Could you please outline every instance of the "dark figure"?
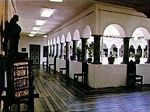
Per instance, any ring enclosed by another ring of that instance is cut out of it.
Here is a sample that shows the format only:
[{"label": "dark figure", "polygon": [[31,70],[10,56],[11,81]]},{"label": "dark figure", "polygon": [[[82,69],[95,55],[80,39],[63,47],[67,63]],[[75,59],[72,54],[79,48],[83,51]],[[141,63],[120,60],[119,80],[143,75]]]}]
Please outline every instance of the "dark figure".
[{"label": "dark figure", "polygon": [[8,53],[8,41],[10,37],[10,33],[9,22],[7,20],[5,23],[5,28],[3,32],[3,39],[4,37],[3,46],[3,51],[4,49],[6,56]]},{"label": "dark figure", "polygon": [[18,47],[20,36],[21,28],[17,23],[18,20],[19,22],[19,18],[18,15],[14,15],[12,19],[10,20],[9,29],[10,27],[10,31],[9,46],[9,52],[10,56],[12,54],[17,54],[18,52]]}]

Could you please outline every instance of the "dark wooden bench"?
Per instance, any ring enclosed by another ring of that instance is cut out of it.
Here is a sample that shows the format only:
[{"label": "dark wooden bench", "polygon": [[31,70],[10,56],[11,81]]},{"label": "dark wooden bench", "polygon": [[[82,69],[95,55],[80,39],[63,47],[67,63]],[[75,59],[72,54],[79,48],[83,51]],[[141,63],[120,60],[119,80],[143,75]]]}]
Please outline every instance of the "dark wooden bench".
[{"label": "dark wooden bench", "polygon": [[43,64],[42,62],[43,68],[47,66],[47,62],[43,62]]},{"label": "dark wooden bench", "polygon": [[84,78],[85,74],[83,73],[77,73],[75,74],[74,75],[74,86],[79,83],[79,77],[81,77],[81,83],[84,84]]},{"label": "dark wooden bench", "polygon": [[49,73],[51,69],[51,66],[55,66],[54,65],[53,63],[49,64],[48,69]]},{"label": "dark wooden bench", "polygon": [[132,61],[130,61],[129,63],[128,61],[127,68],[127,87],[131,87],[138,86],[142,87],[143,83],[143,76],[136,74],[136,63]]},{"label": "dark wooden bench", "polygon": [[[63,68],[61,68],[59,69],[60,75],[66,75],[67,68],[65,67]],[[65,72],[65,73],[64,74],[64,72]]]}]

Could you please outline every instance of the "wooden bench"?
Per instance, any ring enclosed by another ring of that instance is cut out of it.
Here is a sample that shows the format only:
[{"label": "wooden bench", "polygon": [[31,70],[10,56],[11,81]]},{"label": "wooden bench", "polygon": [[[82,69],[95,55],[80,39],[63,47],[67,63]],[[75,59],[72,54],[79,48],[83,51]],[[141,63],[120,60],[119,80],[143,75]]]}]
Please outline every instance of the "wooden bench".
[{"label": "wooden bench", "polygon": [[[65,67],[63,68],[61,68],[59,69],[60,75],[66,75],[67,68]],[[65,72],[65,73],[64,74],[64,72]]]},{"label": "wooden bench", "polygon": [[74,74],[74,87],[78,82],[79,84],[79,77],[81,77],[81,83],[84,84],[84,78],[85,74],[83,73],[78,73]]},{"label": "wooden bench", "polygon": [[138,86],[142,87],[143,83],[143,76],[138,74],[136,74],[136,63],[132,61],[130,61],[127,65],[127,86],[130,87]]},{"label": "wooden bench", "polygon": [[52,68],[50,67],[55,65],[51,63],[52,64],[49,64],[48,69],[49,73],[51,69]]},{"label": "wooden bench", "polygon": [[42,64],[44,69],[45,66],[47,66],[47,62],[43,62]]}]

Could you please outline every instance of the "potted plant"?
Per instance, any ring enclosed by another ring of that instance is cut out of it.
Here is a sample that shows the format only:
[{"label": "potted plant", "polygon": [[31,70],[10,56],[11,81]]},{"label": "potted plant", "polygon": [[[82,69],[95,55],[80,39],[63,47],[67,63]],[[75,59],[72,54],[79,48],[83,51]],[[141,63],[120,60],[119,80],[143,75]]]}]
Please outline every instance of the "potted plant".
[{"label": "potted plant", "polygon": [[136,53],[138,54],[135,54],[134,59],[135,57],[135,63],[138,64],[140,63],[140,59],[141,57],[140,53]]},{"label": "potted plant", "polygon": [[82,54],[82,50],[78,47],[77,48],[77,53],[76,51],[77,55],[76,53],[77,57],[77,60],[80,61],[81,61]]},{"label": "potted plant", "polygon": [[112,54],[112,52],[110,52],[110,56],[108,58],[108,62],[109,64],[113,64],[115,60],[115,58]]},{"label": "potted plant", "polygon": [[87,46],[88,52],[88,57],[89,55],[88,62],[89,63],[93,62],[92,61],[92,59],[94,52],[94,42],[92,42]]}]

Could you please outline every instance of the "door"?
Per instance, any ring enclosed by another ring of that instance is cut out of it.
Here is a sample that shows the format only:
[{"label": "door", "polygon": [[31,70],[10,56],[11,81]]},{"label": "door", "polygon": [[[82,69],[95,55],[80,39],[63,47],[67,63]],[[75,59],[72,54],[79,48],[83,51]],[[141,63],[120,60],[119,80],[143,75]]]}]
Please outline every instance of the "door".
[{"label": "door", "polygon": [[30,57],[33,61],[33,64],[37,64],[36,65],[40,64],[40,45],[38,45],[30,44]]}]

